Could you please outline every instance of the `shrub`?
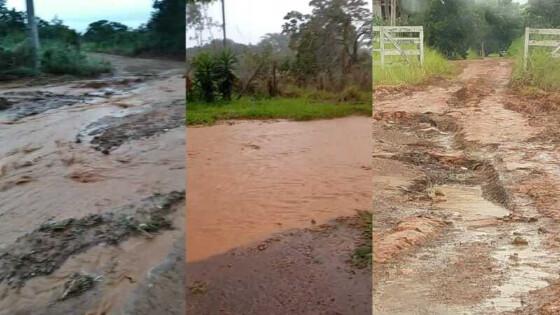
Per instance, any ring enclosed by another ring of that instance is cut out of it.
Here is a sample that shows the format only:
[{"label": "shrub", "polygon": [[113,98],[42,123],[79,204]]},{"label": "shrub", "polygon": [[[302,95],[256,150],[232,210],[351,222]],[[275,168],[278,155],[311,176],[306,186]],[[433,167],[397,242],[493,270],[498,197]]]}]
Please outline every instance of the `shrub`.
[{"label": "shrub", "polygon": [[55,45],[44,50],[42,54],[42,71],[46,73],[57,74],[68,74],[82,76],[93,76],[102,73],[110,72],[111,68],[108,63],[91,60],[74,48],[66,47]]},{"label": "shrub", "polygon": [[219,93],[222,99],[227,101],[231,100],[233,88],[236,78],[233,72],[235,66],[238,61],[235,55],[230,50],[225,50],[217,54],[212,55],[208,53],[201,53],[193,59],[192,64],[194,71],[194,84],[195,90],[199,97],[206,102],[214,102],[216,97],[216,93]]}]

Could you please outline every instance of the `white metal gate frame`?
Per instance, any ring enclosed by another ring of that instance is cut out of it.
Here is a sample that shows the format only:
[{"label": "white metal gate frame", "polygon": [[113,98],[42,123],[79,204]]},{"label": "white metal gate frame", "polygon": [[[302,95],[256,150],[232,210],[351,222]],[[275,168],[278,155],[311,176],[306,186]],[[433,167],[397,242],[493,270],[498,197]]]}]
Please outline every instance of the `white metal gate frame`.
[{"label": "white metal gate frame", "polygon": [[[379,42],[379,48],[374,48],[373,52],[380,52],[380,63],[383,68],[385,64],[385,56],[402,56],[407,63],[410,63],[409,56],[418,56],[421,65],[424,65],[424,35],[423,26],[375,26],[372,28],[374,37],[374,43]],[[409,43],[411,42],[417,45],[415,49],[402,49],[400,43]],[[416,35],[412,37],[398,37],[392,35],[394,34],[401,34],[403,33],[412,33]],[[393,49],[386,49],[385,44],[387,40],[393,47]]]},{"label": "white metal gate frame", "polygon": [[[524,58],[524,70],[527,70],[529,53],[530,46],[543,47],[552,47],[553,49],[551,53],[552,57],[560,57],[560,29],[544,29],[526,28],[525,31]],[[557,39],[539,40],[531,39],[531,34],[540,35],[553,35],[558,37]]]}]

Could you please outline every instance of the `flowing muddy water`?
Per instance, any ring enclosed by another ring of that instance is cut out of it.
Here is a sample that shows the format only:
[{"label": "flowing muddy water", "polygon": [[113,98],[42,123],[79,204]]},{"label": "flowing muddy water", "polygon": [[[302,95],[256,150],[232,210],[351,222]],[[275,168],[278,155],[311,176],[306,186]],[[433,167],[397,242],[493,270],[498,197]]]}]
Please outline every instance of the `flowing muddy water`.
[{"label": "flowing muddy water", "polygon": [[371,196],[370,143],[369,135],[371,128],[368,117],[351,117],[338,119],[306,122],[278,121],[239,121],[207,127],[187,128],[187,166],[189,170],[187,177],[188,196],[187,201],[187,258],[189,262],[199,261],[254,242],[263,240],[275,233],[292,229],[319,225],[338,217],[355,215],[356,210],[368,210]]},{"label": "flowing muddy water", "polygon": [[[520,111],[513,111],[509,103],[517,98],[508,88],[512,64],[504,58],[465,62],[463,71],[456,80],[443,82],[403,95],[377,99],[373,128],[374,152],[374,253],[373,288],[374,314],[488,314],[523,313],[526,305],[538,300],[539,293],[559,278],[560,249],[553,239],[558,238],[557,192],[547,191],[534,177],[547,181],[549,186],[558,187],[558,171],[557,148],[541,140],[545,126],[531,122],[531,118]],[[559,302],[549,298],[545,303]]]},{"label": "flowing muddy water", "polygon": [[[70,81],[31,86],[0,86],[0,99],[4,105],[0,115],[0,233],[0,264],[11,273],[0,276],[0,314],[28,313],[45,314],[76,312],[96,314],[149,313],[149,307],[141,311],[127,304],[146,292],[142,288],[158,281],[157,275],[148,272],[158,266],[178,266],[169,262],[178,253],[184,253],[181,245],[185,181],[184,81],[182,77],[183,63],[127,58],[102,55],[116,66],[114,75],[94,80]],[[168,292],[167,296],[179,299],[185,295],[169,293],[182,291],[182,280],[158,287],[158,292]],[[181,279],[182,269],[170,270]],[[151,253],[149,259],[141,258],[147,250]],[[181,314],[180,302],[174,312]]]}]

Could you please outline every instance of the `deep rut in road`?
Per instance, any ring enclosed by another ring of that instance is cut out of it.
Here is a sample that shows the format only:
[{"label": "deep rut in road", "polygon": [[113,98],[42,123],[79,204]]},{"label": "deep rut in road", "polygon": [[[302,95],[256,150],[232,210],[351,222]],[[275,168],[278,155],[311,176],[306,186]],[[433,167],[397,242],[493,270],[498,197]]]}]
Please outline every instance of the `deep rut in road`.
[{"label": "deep rut in road", "polygon": [[538,183],[530,180],[538,174],[547,178],[553,188],[560,180],[556,147],[533,140],[543,130],[532,125],[524,114],[508,109],[508,99],[515,98],[508,86],[511,70],[510,62],[497,59],[466,62],[463,71],[456,80],[433,85],[397,98],[380,97],[374,101],[373,145],[374,173],[373,201],[374,217],[374,314],[492,314],[522,311],[535,291],[549,286],[549,281],[558,280],[560,251],[550,243],[550,235],[557,235],[557,209],[543,209],[540,199],[555,200],[553,192],[544,192]]}]

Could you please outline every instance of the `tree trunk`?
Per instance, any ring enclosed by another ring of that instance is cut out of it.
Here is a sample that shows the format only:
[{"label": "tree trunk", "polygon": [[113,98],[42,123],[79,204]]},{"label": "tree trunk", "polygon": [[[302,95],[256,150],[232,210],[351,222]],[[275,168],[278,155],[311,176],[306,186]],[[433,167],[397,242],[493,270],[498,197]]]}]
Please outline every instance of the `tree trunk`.
[{"label": "tree trunk", "polygon": [[382,19],[383,18],[381,0],[373,0],[373,15],[374,17],[378,17]]},{"label": "tree trunk", "polygon": [[27,13],[28,25],[30,41],[32,47],[33,55],[33,65],[35,73],[39,73],[41,65],[40,60],[40,49],[39,36],[37,26],[37,22],[35,17],[34,2],[33,0],[26,0]]}]

